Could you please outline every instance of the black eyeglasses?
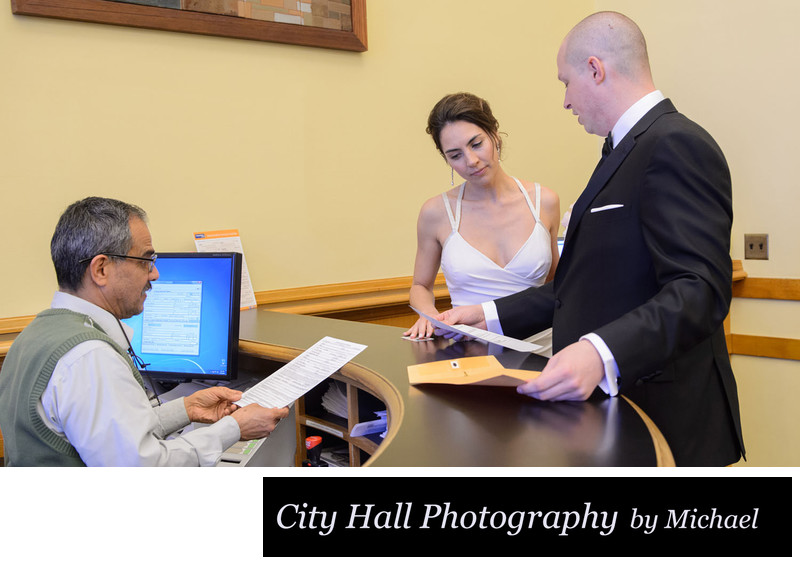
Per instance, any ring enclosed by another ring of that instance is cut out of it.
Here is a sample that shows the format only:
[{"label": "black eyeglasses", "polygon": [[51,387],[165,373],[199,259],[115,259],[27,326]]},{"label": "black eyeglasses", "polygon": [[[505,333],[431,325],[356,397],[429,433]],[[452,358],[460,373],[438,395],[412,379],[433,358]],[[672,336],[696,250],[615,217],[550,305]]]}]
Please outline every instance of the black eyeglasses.
[{"label": "black eyeglasses", "polygon": [[[157,258],[157,254],[154,254],[150,257],[140,257],[124,255],[109,253],[100,253],[97,255],[104,255],[117,258],[135,260],[149,263],[148,267],[148,271],[152,272],[156,262]],[[78,262],[80,263],[84,263],[92,260],[94,257],[83,259]]]}]

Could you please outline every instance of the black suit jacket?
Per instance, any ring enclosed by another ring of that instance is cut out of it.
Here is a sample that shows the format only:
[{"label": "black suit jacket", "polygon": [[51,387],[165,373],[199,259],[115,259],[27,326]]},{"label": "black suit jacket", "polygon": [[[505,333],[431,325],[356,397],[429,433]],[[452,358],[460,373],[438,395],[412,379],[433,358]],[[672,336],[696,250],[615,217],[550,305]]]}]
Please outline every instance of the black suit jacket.
[{"label": "black suit jacket", "polygon": [[607,343],[620,369],[620,391],[646,411],[666,437],[678,465],[727,465],[744,455],[737,392],[722,328],[731,300],[730,236],[732,217],[730,174],[722,151],[707,132],[681,114],[666,99],[645,115],[598,166],[573,209],[562,254],[553,282],[495,301],[504,334],[521,338],[552,325],[555,353],[593,331]]}]

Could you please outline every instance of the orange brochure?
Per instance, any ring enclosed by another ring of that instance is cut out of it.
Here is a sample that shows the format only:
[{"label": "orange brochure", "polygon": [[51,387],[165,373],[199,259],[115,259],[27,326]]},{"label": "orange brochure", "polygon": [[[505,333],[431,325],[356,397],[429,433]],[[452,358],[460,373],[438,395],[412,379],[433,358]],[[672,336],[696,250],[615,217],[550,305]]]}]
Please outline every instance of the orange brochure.
[{"label": "orange brochure", "polygon": [[539,376],[541,372],[535,371],[504,368],[494,356],[478,356],[439,361],[409,366],[408,371],[410,385],[427,384],[442,384],[465,385],[498,386],[515,387]]}]

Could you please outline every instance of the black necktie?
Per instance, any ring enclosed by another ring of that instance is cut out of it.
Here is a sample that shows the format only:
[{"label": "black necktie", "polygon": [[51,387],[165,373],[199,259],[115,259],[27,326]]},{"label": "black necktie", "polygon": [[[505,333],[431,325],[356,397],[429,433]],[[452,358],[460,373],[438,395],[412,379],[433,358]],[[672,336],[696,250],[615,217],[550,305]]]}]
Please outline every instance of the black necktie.
[{"label": "black necktie", "polygon": [[611,134],[609,133],[605,140],[602,150],[602,159],[606,158],[613,148],[613,144]]}]

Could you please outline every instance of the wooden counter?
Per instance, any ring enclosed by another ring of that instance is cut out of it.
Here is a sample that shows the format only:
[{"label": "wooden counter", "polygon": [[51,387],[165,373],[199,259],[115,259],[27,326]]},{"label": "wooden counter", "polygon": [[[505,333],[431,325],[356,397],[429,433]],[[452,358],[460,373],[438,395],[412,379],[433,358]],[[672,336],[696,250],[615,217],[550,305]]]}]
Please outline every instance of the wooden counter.
[{"label": "wooden counter", "polygon": [[[334,377],[381,400],[388,413],[389,427],[386,437],[359,463],[368,466],[416,467],[429,466],[669,466],[674,464],[671,453],[662,435],[646,415],[624,397],[608,398],[600,394],[585,402],[542,402],[516,393],[514,389],[437,385],[409,386],[406,369],[409,365],[465,356],[494,354],[507,368],[542,369],[546,359],[506,350],[493,351],[479,342],[456,343],[446,340],[414,343],[401,339],[402,328],[274,312],[259,309],[241,312],[240,348],[244,364],[253,359],[286,362],[327,335],[369,346]],[[357,418],[352,418],[344,427],[344,436],[348,441],[347,432]]]}]

